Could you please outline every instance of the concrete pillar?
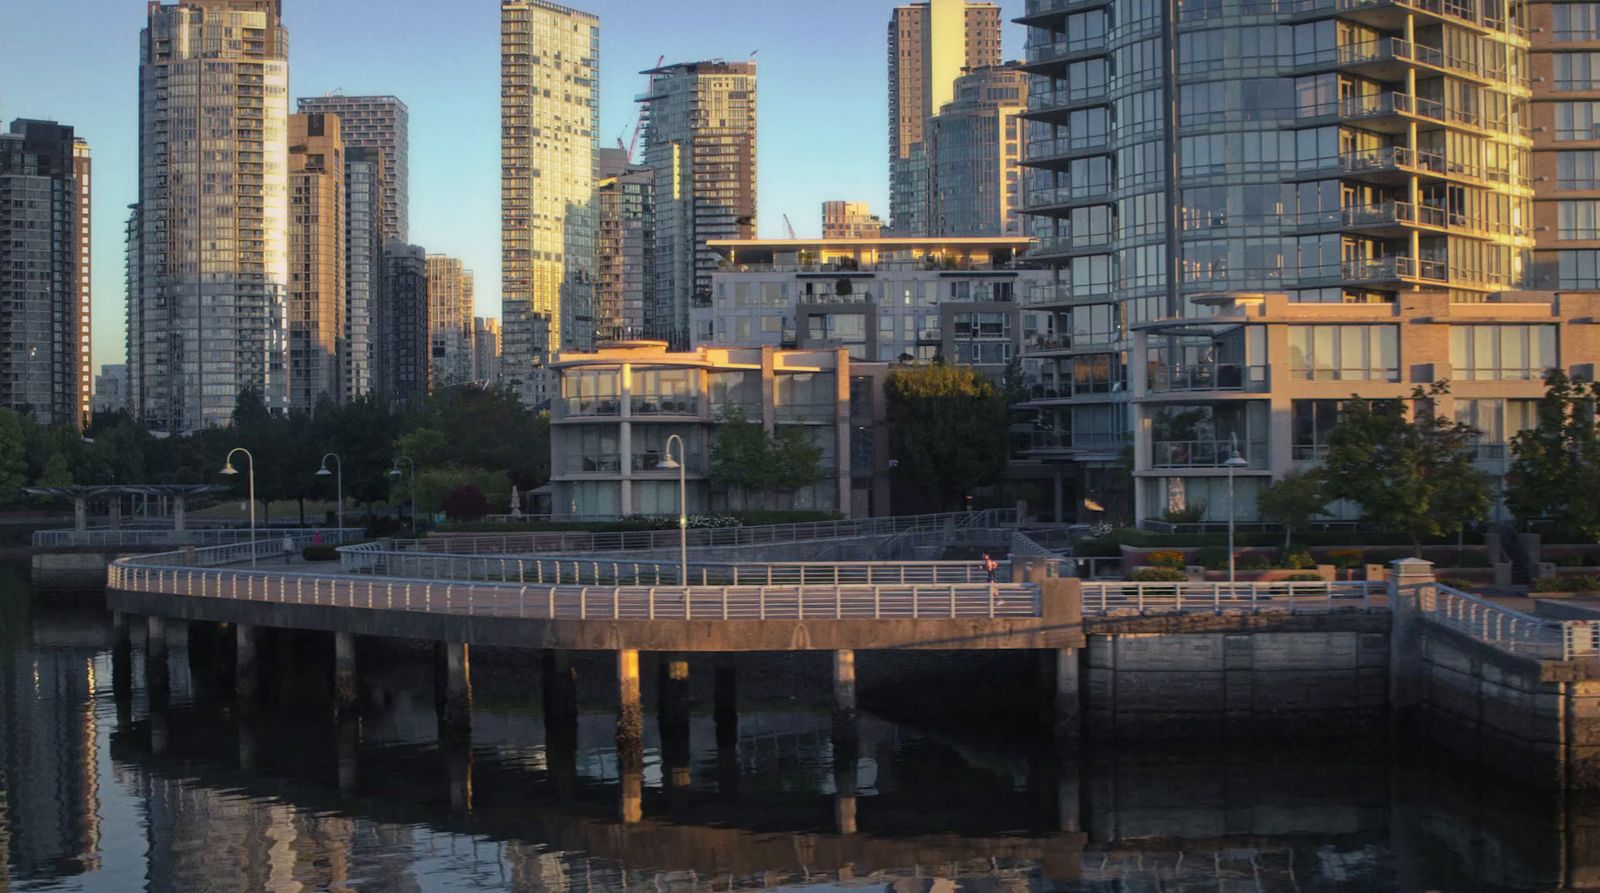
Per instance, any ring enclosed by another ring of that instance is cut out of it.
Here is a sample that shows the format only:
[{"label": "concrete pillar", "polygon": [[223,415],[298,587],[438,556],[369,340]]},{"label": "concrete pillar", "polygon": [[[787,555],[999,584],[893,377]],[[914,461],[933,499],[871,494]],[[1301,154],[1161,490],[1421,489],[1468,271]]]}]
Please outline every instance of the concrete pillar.
[{"label": "concrete pillar", "polygon": [[132,673],[132,653],[131,632],[127,615],[121,611],[113,612],[112,629],[112,670],[113,692],[118,715],[119,728],[125,721],[123,717],[125,708],[130,711],[129,720],[131,720],[131,703],[133,686]]},{"label": "concrete pillar", "polygon": [[472,699],[469,646],[464,643],[444,642],[439,645],[440,656],[439,660],[441,679],[438,708],[441,733],[455,733],[470,732]]},{"label": "concrete pillar", "polygon": [[81,497],[74,497],[74,529],[79,532],[88,530],[87,505],[87,498]]},{"label": "concrete pillar", "polygon": [[1421,559],[1409,558],[1392,562],[1388,573],[1389,602],[1392,619],[1390,637],[1389,686],[1391,733],[1404,732],[1402,724],[1415,718],[1416,709],[1422,700],[1425,684],[1420,658],[1421,638],[1420,601],[1427,593],[1427,588],[1435,582],[1432,563]]},{"label": "concrete pillar", "polygon": [[635,649],[620,649],[618,653],[618,683],[619,705],[616,736],[618,753],[619,772],[621,777],[619,814],[622,823],[636,823],[642,819],[643,721],[640,685],[639,652]]},{"label": "concrete pillar", "polygon": [[860,751],[859,734],[855,714],[836,712],[833,727],[833,764],[835,788],[835,813],[837,833],[846,835],[857,833],[857,803],[858,769]]},{"label": "concrete pillar", "polygon": [[1049,681],[1052,692],[1052,727],[1057,748],[1075,748],[1082,738],[1082,721],[1079,648],[1064,648],[1046,652],[1051,673]]},{"label": "concrete pillar", "polygon": [[690,716],[690,672],[688,658],[682,654],[667,654],[662,656],[660,679],[660,718],[663,725],[688,724]]},{"label": "concrete pillar", "polygon": [[1064,469],[1060,464],[1055,464],[1052,470],[1053,497],[1055,522],[1059,524],[1068,523],[1067,507],[1065,503]]},{"label": "concrete pillar", "polygon": [[575,795],[578,781],[576,756],[578,729],[577,675],[569,652],[547,649],[542,652],[542,695],[547,754],[547,770],[559,802],[570,803]]},{"label": "concrete pillar", "polygon": [[186,530],[186,498],[182,496],[173,497],[172,508],[173,529],[177,531],[182,531]]},{"label": "concrete pillar", "polygon": [[358,697],[358,684],[356,668],[355,641],[353,633],[339,632],[334,634],[334,646],[335,654],[333,690],[336,714],[340,716],[351,716],[356,712]]},{"label": "concrete pillar", "polygon": [[847,715],[853,717],[857,709],[855,655],[853,650],[838,650],[833,653],[833,667],[834,709],[836,715]]},{"label": "concrete pillar", "polygon": [[170,697],[170,668],[168,664],[168,647],[164,618],[152,615],[146,618],[147,631],[145,676],[152,710],[164,710]]},{"label": "concrete pillar", "polygon": [[239,624],[235,628],[235,702],[242,706],[252,705],[259,696],[260,677],[259,672],[259,644],[256,626]]},{"label": "concrete pillar", "polygon": [[108,505],[109,515],[109,527],[114,530],[121,528],[121,498],[118,496],[109,497]]}]

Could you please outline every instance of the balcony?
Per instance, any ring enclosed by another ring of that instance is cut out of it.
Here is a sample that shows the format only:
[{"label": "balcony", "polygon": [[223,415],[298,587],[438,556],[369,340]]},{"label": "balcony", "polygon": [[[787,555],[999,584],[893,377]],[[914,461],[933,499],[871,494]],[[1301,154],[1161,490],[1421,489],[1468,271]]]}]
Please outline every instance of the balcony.
[{"label": "balcony", "polygon": [[1451,107],[1440,101],[1400,92],[1385,92],[1365,96],[1349,97],[1338,101],[1302,108],[1299,113],[1300,118],[1317,118],[1336,114],[1342,121],[1359,122],[1365,129],[1397,135],[1405,133],[1416,118],[1475,131],[1487,130],[1527,138],[1532,134],[1527,125],[1517,121],[1487,117],[1479,112]]},{"label": "balcony", "polygon": [[1264,441],[1235,443],[1230,440],[1173,441],[1153,441],[1152,446],[1152,467],[1159,469],[1184,468],[1224,468],[1236,447],[1249,468],[1267,468],[1267,446]]},{"label": "balcony", "polygon": [[1280,10],[1292,18],[1301,19],[1322,18],[1335,15],[1365,24],[1380,30],[1400,30],[1409,11],[1439,20],[1469,25],[1480,30],[1506,33],[1526,41],[1528,34],[1525,26],[1499,18],[1484,15],[1469,4],[1455,0],[1280,0]]},{"label": "balcony", "polygon": [[1148,391],[1155,393],[1231,392],[1242,393],[1265,393],[1270,389],[1269,367],[1265,365],[1246,365],[1223,363],[1188,365],[1155,365],[1149,371]]},{"label": "balcony", "polygon": [[1447,264],[1443,261],[1421,260],[1406,256],[1394,256],[1385,258],[1347,261],[1341,265],[1341,276],[1345,281],[1367,283],[1421,282],[1444,285],[1449,281]]},{"label": "balcony", "polygon": [[1412,174],[1487,184],[1506,185],[1527,189],[1532,187],[1531,177],[1513,175],[1510,170],[1490,169],[1476,163],[1450,162],[1443,154],[1417,151],[1406,147],[1397,146],[1342,154],[1339,159],[1340,172],[1351,177],[1377,183],[1400,185]]},{"label": "balcony", "polygon": [[1110,0],[1027,0],[1024,13],[1017,21],[1023,25],[1039,26],[1074,11],[1108,5]]},{"label": "balcony", "polygon": [[580,456],[567,456],[566,471],[570,474],[605,474],[620,475],[622,458],[620,453],[602,453]]},{"label": "balcony", "polygon": [[700,402],[698,397],[686,394],[660,396],[634,395],[631,400],[631,410],[633,417],[648,416],[700,416]]},{"label": "balcony", "polygon": [[1049,453],[1073,452],[1078,453],[1113,453],[1122,448],[1129,440],[1125,433],[1091,432],[1074,432],[1052,429],[1033,431],[1030,436],[1028,449],[1032,452]]},{"label": "balcony", "polygon": [[570,397],[565,400],[565,418],[580,417],[616,417],[621,415],[621,403],[619,398],[615,396],[606,397]]},{"label": "balcony", "polygon": [[[659,450],[646,450],[633,454],[631,467],[633,472],[644,474],[658,474],[664,477],[668,476],[677,477],[678,469],[665,467],[665,456]],[[691,452],[685,463],[685,471],[688,476],[703,476],[705,472],[705,465],[702,459]]]}]

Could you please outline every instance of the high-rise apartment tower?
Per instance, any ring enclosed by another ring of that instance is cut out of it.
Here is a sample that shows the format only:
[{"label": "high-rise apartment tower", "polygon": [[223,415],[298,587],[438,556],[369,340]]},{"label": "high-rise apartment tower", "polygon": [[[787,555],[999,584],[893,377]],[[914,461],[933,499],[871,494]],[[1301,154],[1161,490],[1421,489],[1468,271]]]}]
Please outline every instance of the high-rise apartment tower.
[{"label": "high-rise apartment tower", "polygon": [[431,254],[427,259],[431,364],[433,384],[443,387],[464,384],[474,379],[473,351],[474,281],[472,272],[465,269],[461,259]]},{"label": "high-rise apartment tower", "polygon": [[601,149],[596,195],[598,226],[596,259],[598,276],[597,331],[600,340],[624,339],[644,334],[645,309],[651,302],[654,291],[653,216],[653,174],[648,168],[631,163],[624,149]]},{"label": "high-rise apartment tower", "polygon": [[290,405],[297,410],[312,410],[323,398],[339,403],[345,394],[341,379],[341,356],[346,327],[345,312],[347,277],[344,147],[340,135],[340,118],[330,114],[294,114],[289,117],[290,275],[288,316]]}]

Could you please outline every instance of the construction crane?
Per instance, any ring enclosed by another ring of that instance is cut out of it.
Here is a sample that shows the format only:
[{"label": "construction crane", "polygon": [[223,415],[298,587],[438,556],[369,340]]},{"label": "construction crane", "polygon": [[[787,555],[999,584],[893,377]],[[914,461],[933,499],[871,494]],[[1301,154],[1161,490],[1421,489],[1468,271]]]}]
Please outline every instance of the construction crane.
[{"label": "construction crane", "polygon": [[793,241],[797,241],[798,237],[788,215],[784,213],[783,218],[784,226],[789,240]]},{"label": "construction crane", "polygon": [[[629,164],[633,163],[635,155],[645,122],[645,107],[641,104],[638,116],[629,141],[625,143],[620,135],[618,141],[618,148],[625,151]],[[658,69],[665,63],[665,55],[660,55],[654,67]]]}]

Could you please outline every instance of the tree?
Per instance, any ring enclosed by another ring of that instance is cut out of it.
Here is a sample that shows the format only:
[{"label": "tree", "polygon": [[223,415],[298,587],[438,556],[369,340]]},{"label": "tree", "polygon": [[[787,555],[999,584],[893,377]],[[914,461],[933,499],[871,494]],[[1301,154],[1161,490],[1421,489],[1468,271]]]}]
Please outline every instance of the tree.
[{"label": "tree", "polygon": [[711,455],[710,481],[714,488],[741,501],[747,496],[759,494],[770,507],[777,495],[792,493],[821,481],[827,475],[821,464],[822,452],[798,427],[784,427],[769,436],[760,423],[747,419],[741,409],[735,407],[727,410],[719,424]]},{"label": "tree", "polygon": [[452,520],[469,521],[476,521],[489,514],[490,506],[486,497],[478,487],[468,484],[455,489],[443,499],[442,508],[448,518]]},{"label": "tree", "polygon": [[1321,476],[1317,471],[1297,471],[1290,472],[1258,493],[1257,500],[1258,509],[1263,516],[1285,527],[1285,552],[1290,548],[1294,530],[1305,528],[1312,519],[1323,514],[1327,501]]},{"label": "tree", "polygon": [[57,453],[50,457],[41,473],[35,482],[35,486],[43,488],[55,488],[71,486],[74,482],[72,473],[63,454]]},{"label": "tree", "polygon": [[1538,402],[1536,426],[1515,436],[1511,444],[1513,460],[1507,476],[1506,503],[1514,515],[1524,521],[1543,517],[1590,539],[1600,538],[1600,503],[1592,497],[1600,483],[1600,433],[1596,427],[1595,405],[1600,391],[1594,384],[1571,380],[1558,368],[1546,375],[1546,395]]},{"label": "tree", "polygon": [[934,498],[945,509],[957,509],[972,490],[995,483],[1003,473],[1008,457],[1009,407],[996,385],[969,367],[937,364],[892,372],[887,383],[888,417],[896,475]]},{"label": "tree", "polygon": [[0,410],[0,502],[11,503],[20,498],[22,488],[27,485],[27,452],[26,433],[23,419],[16,413],[10,410]]},{"label": "tree", "polygon": [[1436,401],[1449,393],[1448,385],[1441,381],[1426,389],[1417,387],[1411,397],[1415,417],[1408,418],[1404,399],[1370,400],[1354,397],[1344,404],[1334,430],[1329,434],[1329,448],[1322,472],[1327,500],[1345,499],[1360,504],[1365,522],[1407,533],[1420,556],[1422,539],[1460,530],[1466,523],[1483,519],[1489,506],[1489,477],[1475,468],[1473,444],[1480,432],[1468,425],[1445,418],[1435,411]]}]

